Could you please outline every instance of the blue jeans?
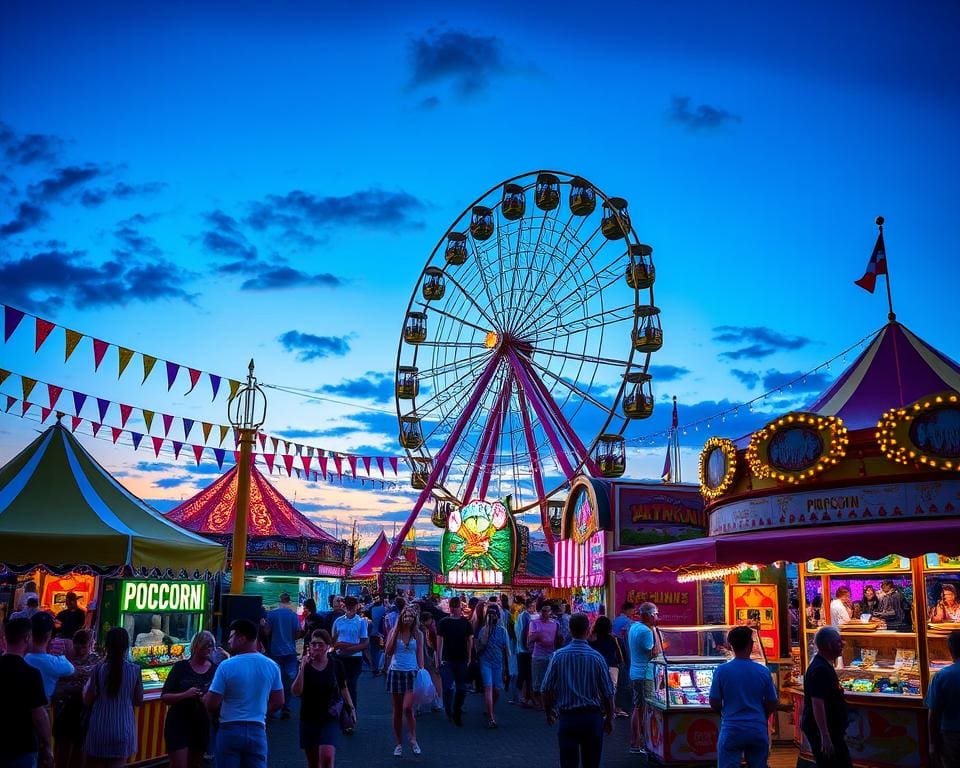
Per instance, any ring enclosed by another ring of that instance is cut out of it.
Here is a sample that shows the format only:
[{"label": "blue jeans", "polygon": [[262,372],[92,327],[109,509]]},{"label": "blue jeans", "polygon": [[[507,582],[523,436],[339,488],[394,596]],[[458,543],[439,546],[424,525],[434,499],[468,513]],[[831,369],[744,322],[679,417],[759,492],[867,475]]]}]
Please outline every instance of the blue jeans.
[{"label": "blue jeans", "polygon": [[284,695],[284,699],[283,710],[288,711],[292,697],[291,690],[292,683],[298,674],[299,668],[297,655],[289,655],[275,656],[271,657],[278,665],[280,669]]},{"label": "blue jeans", "polygon": [[440,670],[441,679],[443,690],[443,702],[446,713],[449,717],[462,713],[463,706],[466,696],[466,690],[468,666],[466,661],[459,661],[455,662],[442,662]]},{"label": "blue jeans", "polygon": [[215,763],[218,768],[267,768],[267,740],[265,727],[256,723],[243,723],[230,722],[219,724],[215,749]]},{"label": "blue jeans", "polygon": [[742,754],[746,759],[748,768],[766,768],[769,754],[769,737],[765,729],[762,733],[755,729],[732,727],[721,725],[717,746],[718,760],[718,768],[740,768]]},{"label": "blue jeans", "polygon": [[603,714],[598,710],[574,710],[560,713],[558,720],[558,740],[561,768],[599,768],[602,751],[603,729]]}]

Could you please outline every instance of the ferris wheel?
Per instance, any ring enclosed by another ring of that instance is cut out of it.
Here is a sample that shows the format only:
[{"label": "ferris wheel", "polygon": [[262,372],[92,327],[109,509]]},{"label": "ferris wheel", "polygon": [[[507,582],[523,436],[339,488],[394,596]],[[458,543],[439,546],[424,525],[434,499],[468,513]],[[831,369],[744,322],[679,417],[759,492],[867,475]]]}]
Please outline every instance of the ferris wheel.
[{"label": "ferris wheel", "polygon": [[622,475],[626,467],[623,433],[630,420],[650,417],[653,411],[649,356],[663,345],[662,328],[653,293],[655,274],[651,247],[638,241],[624,198],[609,197],[586,179],[555,170],[526,173],[496,185],[465,209],[442,236],[425,264],[406,310],[397,353],[395,388],[400,442],[412,463],[411,485],[422,492],[401,539],[430,497],[462,506],[477,498],[513,496],[515,512],[539,509],[549,538],[545,502],[580,471],[613,478]]}]

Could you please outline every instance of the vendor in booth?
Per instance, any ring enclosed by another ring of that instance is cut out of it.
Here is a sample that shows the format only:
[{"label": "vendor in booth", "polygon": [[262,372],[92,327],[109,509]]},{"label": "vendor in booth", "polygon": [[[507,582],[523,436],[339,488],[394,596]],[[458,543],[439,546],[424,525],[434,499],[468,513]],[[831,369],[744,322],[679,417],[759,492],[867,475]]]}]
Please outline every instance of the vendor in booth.
[{"label": "vendor in booth", "polygon": [[944,583],[940,585],[940,599],[932,609],[930,619],[930,623],[960,623],[960,602],[957,598],[957,588],[955,584],[949,583]]}]

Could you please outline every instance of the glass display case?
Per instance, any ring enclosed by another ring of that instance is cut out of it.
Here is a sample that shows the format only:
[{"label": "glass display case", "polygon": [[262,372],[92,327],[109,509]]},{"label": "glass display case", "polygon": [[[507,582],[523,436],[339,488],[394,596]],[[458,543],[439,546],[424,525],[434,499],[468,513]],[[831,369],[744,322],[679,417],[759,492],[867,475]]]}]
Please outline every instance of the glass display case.
[{"label": "glass display case", "polygon": [[[655,627],[657,646],[661,652],[650,661],[653,671],[653,698],[649,703],[657,707],[670,710],[709,707],[709,693],[716,667],[732,658],[734,654],[725,640],[732,625],[702,625],[681,627]],[[765,652],[755,628],[752,659],[761,665],[766,663]]]},{"label": "glass display case", "polygon": [[161,688],[173,664],[179,660],[189,658],[191,641],[195,634],[205,628],[210,612],[207,584],[201,581],[182,582],[139,580],[107,580],[104,585],[100,617],[99,642],[111,628],[118,626],[126,630],[130,639],[130,659],[141,668],[144,690]]},{"label": "glass display case", "polygon": [[937,554],[927,554],[924,559],[924,593],[926,609],[926,631],[928,667],[930,679],[941,669],[952,663],[947,640],[952,631],[960,630],[960,557]]}]

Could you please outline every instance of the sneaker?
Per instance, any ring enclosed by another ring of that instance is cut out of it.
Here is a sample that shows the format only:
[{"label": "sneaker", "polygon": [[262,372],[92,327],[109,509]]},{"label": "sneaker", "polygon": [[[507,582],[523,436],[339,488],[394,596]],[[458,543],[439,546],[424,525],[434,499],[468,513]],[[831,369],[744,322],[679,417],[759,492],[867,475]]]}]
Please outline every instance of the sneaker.
[{"label": "sneaker", "polygon": [[413,740],[415,741],[411,741],[411,748],[414,755],[421,755],[421,749],[417,741]]},{"label": "sneaker", "polygon": [[402,757],[403,753],[403,748],[401,744],[397,744],[393,751],[393,756],[398,757]]},{"label": "sneaker", "polygon": [[645,748],[641,746],[631,746],[629,750],[629,754],[644,755],[648,753]]}]

